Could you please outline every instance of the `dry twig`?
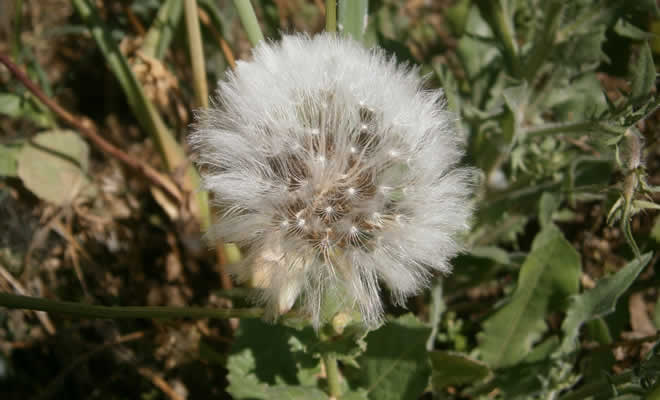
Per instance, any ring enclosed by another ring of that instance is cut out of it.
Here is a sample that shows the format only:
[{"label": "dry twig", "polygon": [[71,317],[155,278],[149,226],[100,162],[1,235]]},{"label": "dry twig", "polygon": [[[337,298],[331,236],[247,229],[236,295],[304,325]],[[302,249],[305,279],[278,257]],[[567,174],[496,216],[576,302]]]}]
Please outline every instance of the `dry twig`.
[{"label": "dry twig", "polygon": [[92,142],[102,151],[121,161],[127,166],[145,177],[154,184],[162,189],[180,203],[183,199],[181,192],[177,186],[167,177],[148,165],[132,157],[115,146],[100,136],[97,129],[92,121],[83,117],[77,117],[62,107],[52,99],[46,96],[44,92],[15,64],[9,58],[6,54],[0,53],[0,63],[4,64],[13,75],[17,79],[36,97],[64,121],[75,128]]}]

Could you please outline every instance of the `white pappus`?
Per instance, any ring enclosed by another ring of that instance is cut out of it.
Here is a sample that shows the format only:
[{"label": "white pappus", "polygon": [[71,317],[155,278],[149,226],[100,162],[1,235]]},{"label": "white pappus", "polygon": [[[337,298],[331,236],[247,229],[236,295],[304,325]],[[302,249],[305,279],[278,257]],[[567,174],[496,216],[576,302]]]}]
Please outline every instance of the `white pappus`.
[{"label": "white pappus", "polygon": [[210,236],[239,244],[245,251],[245,260],[231,270],[239,281],[251,280],[263,289],[260,300],[273,317],[289,310],[297,300],[318,327],[323,296],[330,287],[340,287],[347,306],[358,308],[369,327],[377,326],[382,318],[381,283],[387,286],[398,304],[428,285],[434,271],[450,272],[448,260],[460,250],[456,234],[469,228],[472,170],[458,165],[463,155],[463,137],[456,131],[454,116],[445,110],[441,91],[425,90],[417,70],[398,65],[395,59],[376,49],[368,50],[354,41],[323,33],[312,38],[304,35],[284,36],[280,43],[263,43],[255,48],[252,61],[240,62],[220,85],[214,107],[200,112],[190,141],[198,157],[206,188],[212,192],[221,214]]}]

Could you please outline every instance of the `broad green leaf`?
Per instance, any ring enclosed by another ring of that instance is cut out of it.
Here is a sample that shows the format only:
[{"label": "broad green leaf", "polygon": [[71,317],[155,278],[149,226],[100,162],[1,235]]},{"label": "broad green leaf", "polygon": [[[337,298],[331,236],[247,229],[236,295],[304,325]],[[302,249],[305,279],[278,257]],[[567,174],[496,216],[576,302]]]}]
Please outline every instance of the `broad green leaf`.
[{"label": "broad green leaf", "polygon": [[17,173],[27,188],[40,198],[58,205],[69,204],[78,194],[91,195],[93,189],[88,175],[89,151],[88,145],[74,131],[49,131],[38,135],[24,145],[18,157],[18,168]]},{"label": "broad green leaf", "polygon": [[0,177],[4,176],[13,177],[17,177],[17,159],[20,152],[21,148],[20,146],[8,145],[4,145],[0,144]]},{"label": "broad green leaf", "polygon": [[255,372],[262,368],[270,366],[258,364],[254,354],[250,349],[245,349],[238,353],[231,356],[227,365],[229,385],[227,389],[234,399],[244,399],[248,400],[261,399],[268,400],[272,399],[313,400],[325,400],[329,397],[322,391],[315,387],[293,385],[289,385],[281,383],[270,385],[259,380]]},{"label": "broad green leaf", "polygon": [[558,229],[551,225],[543,231],[535,238],[532,248],[521,269],[517,287],[510,301],[485,322],[483,332],[480,336],[480,348],[483,359],[493,368],[511,366],[522,360],[547,329],[545,318],[549,312],[561,309],[563,299],[578,292],[581,267],[579,255]]},{"label": "broad green leaf", "polygon": [[630,96],[633,100],[643,98],[650,93],[655,84],[656,76],[656,72],[650,47],[647,41],[641,48],[641,49],[637,62],[633,67],[631,72],[632,76],[631,91]]},{"label": "broad green leaf", "polygon": [[602,317],[614,311],[619,297],[627,290],[651,259],[651,253],[647,253],[629,263],[615,274],[600,280],[595,288],[585,292],[574,298],[570,307],[562,324],[562,329],[564,336],[559,352],[563,354],[569,353],[575,349],[581,326],[585,323],[596,318]]},{"label": "broad green leaf", "polygon": [[[277,398],[298,399],[327,399],[327,395],[316,386],[320,370],[319,361],[306,352],[307,344],[301,341],[297,336],[303,332],[280,325],[273,325],[257,320],[243,320],[237,333],[227,364],[229,385],[227,391],[236,399],[273,399]],[[309,332],[305,332],[304,337],[310,337]]]},{"label": "broad green leaf", "polygon": [[352,388],[367,388],[369,399],[386,400],[417,399],[427,387],[431,370],[425,345],[431,329],[417,320],[413,314],[407,314],[397,319],[389,322],[377,330],[370,333],[366,338],[367,346],[367,351],[357,359],[360,369],[347,368],[346,375]]},{"label": "broad green leaf", "polygon": [[435,392],[447,386],[452,385],[474,384],[488,377],[491,373],[490,369],[483,363],[470,358],[466,354],[444,351],[434,351],[429,353],[432,367],[432,381]]},{"label": "broad green leaf", "polygon": [[490,386],[497,387],[501,394],[501,399],[514,400],[526,400],[542,393],[544,386],[543,382],[539,377],[547,377],[555,366],[555,362],[550,359],[550,355],[554,352],[559,345],[559,340],[556,336],[552,336],[536,346],[518,363],[513,366],[499,369],[490,383]]}]

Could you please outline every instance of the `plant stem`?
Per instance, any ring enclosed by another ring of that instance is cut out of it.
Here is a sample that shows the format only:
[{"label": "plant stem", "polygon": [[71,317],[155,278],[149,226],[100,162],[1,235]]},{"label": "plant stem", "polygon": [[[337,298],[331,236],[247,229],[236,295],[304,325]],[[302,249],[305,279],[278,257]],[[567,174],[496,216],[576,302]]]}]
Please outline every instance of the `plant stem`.
[{"label": "plant stem", "polygon": [[142,87],[135,76],[125,56],[121,52],[112,37],[110,32],[105,27],[93,3],[89,0],[72,0],[72,4],[89,30],[103,54],[110,69],[118,81],[136,118],[143,129],[148,132],[156,143],[167,169],[174,174],[185,169],[185,177],[182,182],[185,190],[191,192],[197,207],[195,213],[203,229],[207,229],[210,224],[210,218],[207,192],[199,190],[201,180],[195,169],[190,166],[183,149],[167,127],[154,105],[146,96]]},{"label": "plant stem", "polygon": [[264,39],[263,35],[253,8],[251,4],[250,0],[233,0],[242,24],[252,45],[255,46]]},{"label": "plant stem", "polygon": [[357,41],[362,42],[367,25],[368,11],[368,0],[339,0],[339,27],[341,32],[346,35],[350,36]]},{"label": "plant stem", "polygon": [[198,9],[196,0],[185,0],[185,16],[186,24],[192,68],[194,88],[198,106],[202,108],[208,108],[208,88],[205,69],[203,46],[199,23]]},{"label": "plant stem", "polygon": [[336,0],[326,0],[326,32],[336,32],[337,28],[337,7]]},{"label": "plant stem", "polygon": [[162,60],[171,41],[180,19],[182,11],[182,4],[180,0],[167,0],[160,8],[155,19],[144,37],[143,43],[140,50],[147,56]]},{"label": "plant stem", "polygon": [[217,319],[240,318],[259,318],[264,315],[264,310],[260,308],[238,309],[218,309],[199,307],[138,307],[106,306],[92,305],[66,301],[60,301],[34,297],[17,295],[6,293],[0,293],[0,306],[17,309],[26,309],[67,314],[80,317],[89,318],[112,319],[131,319],[148,318],[161,319],[184,318],[206,318]]},{"label": "plant stem", "polygon": [[613,134],[622,134],[623,132],[618,131],[616,127],[607,125],[608,124],[598,121],[580,121],[582,122],[565,123],[549,124],[527,128],[523,131],[522,135],[526,137],[542,136],[562,133],[566,134],[571,133],[575,133],[582,134],[589,131],[598,130]]},{"label": "plant stem", "polygon": [[501,0],[478,0],[477,5],[482,16],[488,23],[495,35],[499,40],[503,47],[504,58],[510,73],[514,77],[519,77],[521,73],[520,68],[519,50],[515,38],[513,23],[509,10],[505,9]]},{"label": "plant stem", "polygon": [[340,376],[336,356],[332,353],[326,353],[322,355],[322,359],[324,364],[327,378],[328,389],[328,393],[331,398],[336,400],[340,398],[341,390],[340,380]]},{"label": "plant stem", "polygon": [[[22,19],[23,0],[14,0],[14,28],[13,26],[14,34],[13,38],[11,45],[12,55],[14,59],[17,63],[20,62],[22,51],[22,42],[21,38],[22,26]],[[12,1],[10,0],[4,0],[7,1]]]}]

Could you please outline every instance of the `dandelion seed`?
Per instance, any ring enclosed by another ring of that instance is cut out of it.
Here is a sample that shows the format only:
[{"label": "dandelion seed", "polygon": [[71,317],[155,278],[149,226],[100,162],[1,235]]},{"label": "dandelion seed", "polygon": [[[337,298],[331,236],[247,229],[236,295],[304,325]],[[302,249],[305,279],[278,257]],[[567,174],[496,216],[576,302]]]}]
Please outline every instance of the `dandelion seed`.
[{"label": "dandelion seed", "polygon": [[472,171],[458,165],[463,154],[462,139],[454,127],[455,117],[443,110],[442,92],[425,90],[416,70],[401,66],[379,50],[367,50],[351,40],[327,34],[310,38],[306,36],[285,36],[280,43],[261,43],[254,51],[254,60],[240,63],[219,86],[217,107],[200,113],[191,141],[198,155],[207,189],[212,192],[220,210],[224,210],[210,234],[243,247],[246,259],[232,270],[238,280],[249,280],[254,274],[263,277],[263,302],[273,317],[298,303],[318,327],[322,300],[329,288],[340,288],[345,294],[345,305],[358,308],[368,326],[375,327],[382,319],[381,285],[388,286],[398,304],[428,285],[434,271],[450,272],[448,260],[458,252],[457,234],[467,229],[471,211],[469,200]]}]

